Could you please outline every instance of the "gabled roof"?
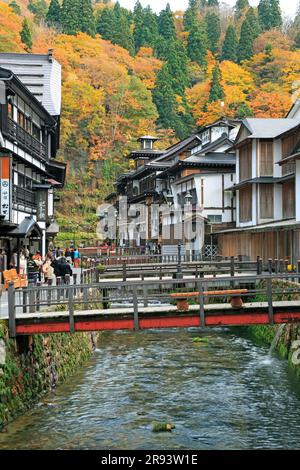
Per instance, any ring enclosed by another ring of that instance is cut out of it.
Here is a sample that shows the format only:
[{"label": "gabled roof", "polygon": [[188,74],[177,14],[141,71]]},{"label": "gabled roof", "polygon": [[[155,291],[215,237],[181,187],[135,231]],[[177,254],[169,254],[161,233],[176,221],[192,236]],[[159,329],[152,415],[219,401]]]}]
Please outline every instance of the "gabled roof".
[{"label": "gabled roof", "polygon": [[193,155],[204,155],[209,152],[210,152],[215,149],[216,149],[220,146],[224,146],[222,145],[227,144],[231,147],[233,143],[225,133],[222,136],[213,142],[209,143],[204,146],[197,152]]},{"label": "gabled roof", "polygon": [[167,159],[176,154],[185,150],[189,150],[197,145],[199,145],[199,141],[201,144],[201,138],[197,135],[194,134],[168,148],[163,155],[155,160],[155,162],[156,162]]},{"label": "gabled roof", "polygon": [[4,68],[0,66],[0,80],[3,79],[8,83],[11,82],[15,88],[13,91],[19,90],[17,91],[22,95],[23,93],[23,98],[25,97],[30,100],[32,107],[38,112],[42,113],[45,119],[50,122],[55,126],[56,122],[52,116],[51,116],[47,110],[42,104],[21,81],[12,71]]},{"label": "gabled roof", "polygon": [[207,153],[209,154],[202,155],[200,154],[194,155],[184,160],[184,162],[189,163],[198,163],[212,165],[210,164],[219,165],[235,165],[236,161],[236,159],[235,155],[226,154],[222,153]]},{"label": "gabled roof", "polygon": [[218,119],[212,123],[204,126],[200,128],[200,130],[201,132],[212,127],[218,127],[216,126],[223,127],[229,127],[233,129],[233,128],[237,126],[233,123],[238,122],[240,122],[240,120],[233,120],[222,117]]},{"label": "gabled roof", "polygon": [[300,125],[300,120],[296,119],[285,118],[279,119],[271,118],[273,119],[253,118],[248,118],[242,121],[246,127],[251,133],[250,138],[276,138]]},{"label": "gabled roof", "polygon": [[288,113],[287,112],[286,118],[291,118],[291,119],[295,118],[295,117],[300,110],[300,99],[297,99],[293,105],[292,106]]}]

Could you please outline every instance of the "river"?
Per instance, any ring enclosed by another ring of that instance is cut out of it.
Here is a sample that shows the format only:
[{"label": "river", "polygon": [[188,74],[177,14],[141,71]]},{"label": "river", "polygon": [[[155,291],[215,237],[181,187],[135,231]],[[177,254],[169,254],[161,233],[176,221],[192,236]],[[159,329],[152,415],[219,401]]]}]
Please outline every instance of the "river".
[{"label": "river", "polygon": [[[211,330],[205,333],[208,342],[193,342],[194,338],[201,335],[197,330],[168,330],[136,333],[122,332],[104,334],[93,359],[65,384],[42,400],[35,408],[9,425],[0,435],[0,449],[156,449],[167,449],[300,449],[300,386],[285,362],[275,357],[268,358],[268,348],[255,344],[246,337],[237,336],[230,330]],[[173,432],[156,434],[150,428],[155,421],[169,422],[176,426]]]}]

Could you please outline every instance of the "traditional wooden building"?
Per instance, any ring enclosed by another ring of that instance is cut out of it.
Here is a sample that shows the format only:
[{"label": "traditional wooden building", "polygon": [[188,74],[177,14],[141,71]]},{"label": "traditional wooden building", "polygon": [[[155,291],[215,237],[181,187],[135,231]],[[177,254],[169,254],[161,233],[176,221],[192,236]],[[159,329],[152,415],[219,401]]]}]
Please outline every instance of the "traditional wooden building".
[{"label": "traditional wooden building", "polygon": [[270,258],[286,258],[295,263],[300,256],[300,241],[299,234],[300,212],[300,162],[298,161],[300,148],[300,112],[299,105],[297,102],[285,119],[245,119],[238,134],[233,147],[236,151],[237,157],[236,183],[224,189],[236,193],[237,208],[236,229],[220,230],[218,234],[218,243],[219,253],[224,256],[241,255],[249,259],[255,259],[258,255],[265,259]]},{"label": "traditional wooden building", "polygon": [[[47,248],[47,242],[59,230],[54,218],[55,189],[63,187],[65,177],[65,164],[58,162],[56,158],[59,142],[60,86],[60,68],[55,62],[55,69],[59,71],[50,78],[55,81],[52,94],[44,89],[44,94],[33,94],[21,79],[28,76],[29,65],[31,60],[37,69],[37,61],[41,63],[39,70],[42,76],[43,63],[49,60],[49,56],[39,56],[19,54],[0,54],[0,64],[5,60],[7,64],[11,61],[11,69],[0,67],[0,89],[1,95],[0,118],[0,175],[1,181],[0,204],[0,249],[6,251],[8,258],[8,264],[13,251],[19,251],[22,246],[26,246],[31,250],[39,249],[44,254]],[[18,67],[18,76],[11,70]],[[23,60],[28,66],[22,68]],[[48,82],[49,77],[44,77],[45,83]],[[47,105],[47,109],[43,104],[44,99]]]}]

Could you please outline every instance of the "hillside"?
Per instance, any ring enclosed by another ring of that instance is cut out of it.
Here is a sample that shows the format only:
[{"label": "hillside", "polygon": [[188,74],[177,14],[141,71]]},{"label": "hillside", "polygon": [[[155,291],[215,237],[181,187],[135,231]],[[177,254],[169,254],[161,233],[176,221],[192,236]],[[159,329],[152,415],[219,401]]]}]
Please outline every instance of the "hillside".
[{"label": "hillside", "polygon": [[[66,238],[71,238],[77,230],[82,238],[93,237],[96,221],[95,208],[112,189],[114,180],[118,173],[129,167],[125,155],[136,146],[137,136],[147,133],[155,133],[162,137],[160,144],[163,148],[178,138],[182,138],[200,126],[224,114],[234,117],[254,116],[261,117],[281,117],[286,114],[299,87],[300,67],[300,14],[291,23],[283,22],[276,1],[261,0],[258,10],[251,8],[247,0],[238,0],[234,11],[219,5],[217,0],[191,0],[187,11],[173,14],[168,7],[158,15],[137,3],[133,13],[115,4],[85,0],[63,0],[62,9],[58,0],[47,2],[43,0],[14,1],[10,2],[0,1],[0,51],[45,53],[50,47],[63,68],[63,104],[60,158],[68,163],[68,180],[57,214]],[[272,3],[274,10],[268,10],[268,23],[264,22],[265,15],[263,9]],[[24,17],[30,29],[24,36]],[[52,14],[49,18],[49,3]]]}]

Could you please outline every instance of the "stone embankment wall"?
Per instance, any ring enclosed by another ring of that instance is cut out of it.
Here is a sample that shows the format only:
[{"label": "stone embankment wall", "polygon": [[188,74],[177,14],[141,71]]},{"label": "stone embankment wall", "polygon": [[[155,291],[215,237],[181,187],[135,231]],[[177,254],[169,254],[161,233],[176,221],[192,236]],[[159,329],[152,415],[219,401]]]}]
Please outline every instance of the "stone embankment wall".
[{"label": "stone embankment wall", "polygon": [[82,365],[92,354],[95,348],[97,340],[97,335],[93,333],[77,333],[73,335],[69,334],[37,335],[33,337],[22,337],[16,341],[9,339],[6,323],[0,321],[0,428],[18,415],[29,409],[43,395],[62,383]]},{"label": "stone embankment wall", "polygon": [[[283,359],[287,359],[290,365],[294,370],[300,381],[300,325],[287,324],[282,328],[275,346],[275,349]],[[271,345],[280,326],[265,326],[255,325],[247,328],[247,329],[251,336],[264,343]]]}]

